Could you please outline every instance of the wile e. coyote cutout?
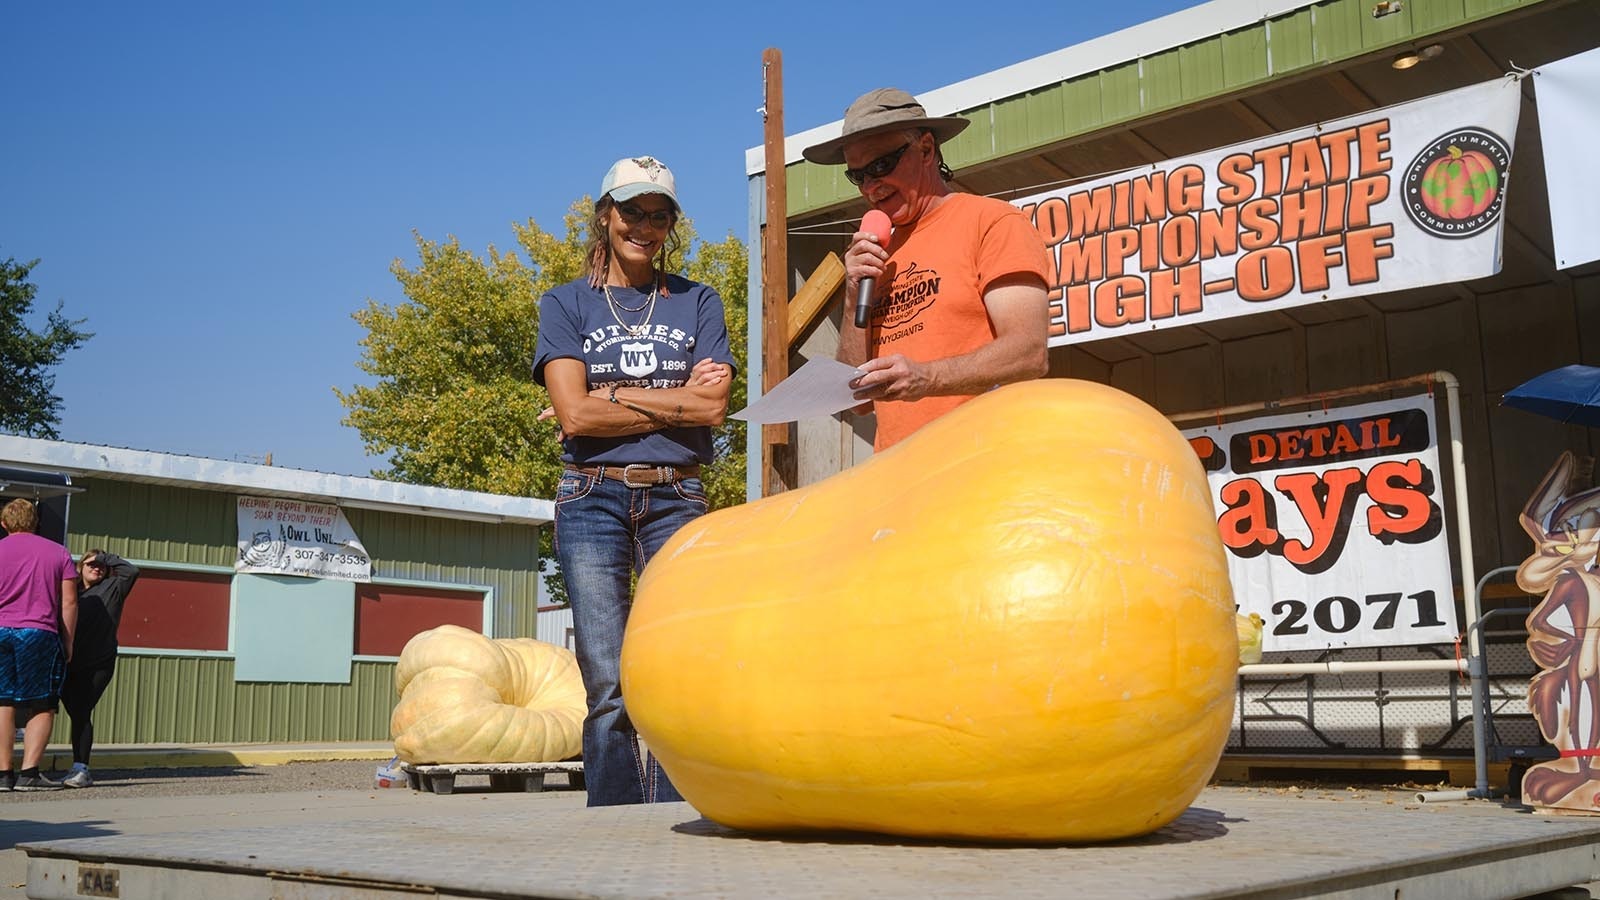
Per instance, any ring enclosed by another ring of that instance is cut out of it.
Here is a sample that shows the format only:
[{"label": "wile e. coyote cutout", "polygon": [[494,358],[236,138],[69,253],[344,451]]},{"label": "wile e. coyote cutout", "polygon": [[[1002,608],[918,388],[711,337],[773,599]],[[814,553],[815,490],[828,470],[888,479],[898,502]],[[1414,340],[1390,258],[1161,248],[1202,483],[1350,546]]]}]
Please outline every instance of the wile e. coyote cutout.
[{"label": "wile e. coyote cutout", "polygon": [[1592,460],[1584,459],[1582,469],[1569,451],[1559,458],[1522,512],[1521,523],[1535,543],[1535,551],[1517,570],[1517,584],[1530,594],[1547,593],[1527,618],[1528,650],[1541,670],[1529,684],[1529,707],[1543,735],[1560,752],[1560,758],[1531,767],[1521,785],[1524,803],[1553,810],[1600,813],[1600,573],[1597,569],[1597,552],[1600,548],[1600,488],[1592,487]]}]

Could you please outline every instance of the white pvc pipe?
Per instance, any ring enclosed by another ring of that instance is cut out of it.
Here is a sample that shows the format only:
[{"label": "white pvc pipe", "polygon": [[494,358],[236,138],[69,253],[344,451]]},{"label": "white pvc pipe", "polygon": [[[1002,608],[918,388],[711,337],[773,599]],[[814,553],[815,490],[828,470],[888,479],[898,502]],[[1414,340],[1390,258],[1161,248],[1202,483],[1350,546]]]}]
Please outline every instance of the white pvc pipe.
[{"label": "white pvc pipe", "polygon": [[1473,791],[1464,790],[1416,792],[1415,800],[1420,803],[1458,801],[1472,799]]},{"label": "white pvc pipe", "polygon": [[1274,663],[1241,665],[1238,669],[1239,675],[1336,674],[1363,672],[1449,671],[1465,674],[1467,669],[1465,660],[1445,659],[1430,660],[1385,660],[1351,661],[1333,660],[1311,663]]},{"label": "white pvc pipe", "polygon": [[1458,554],[1460,563],[1468,660],[1475,664],[1469,672],[1471,679],[1476,794],[1482,795],[1488,793],[1487,742],[1487,725],[1483,716],[1487,692],[1487,678],[1482,639],[1478,625],[1481,614],[1475,572],[1459,400],[1459,381],[1450,373],[1439,369],[1433,375],[1445,384],[1454,475]]}]

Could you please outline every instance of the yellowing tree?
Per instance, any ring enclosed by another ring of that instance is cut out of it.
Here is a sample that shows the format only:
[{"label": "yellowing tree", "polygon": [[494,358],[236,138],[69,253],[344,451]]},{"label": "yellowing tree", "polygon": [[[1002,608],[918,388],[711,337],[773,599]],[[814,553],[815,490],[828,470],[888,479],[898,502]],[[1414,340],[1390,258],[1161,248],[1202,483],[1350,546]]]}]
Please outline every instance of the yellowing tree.
[{"label": "yellowing tree", "polygon": [[[392,267],[407,301],[393,306],[371,301],[353,316],[367,330],[358,364],[376,383],[335,392],[348,412],[343,422],[359,430],[368,453],[387,458],[389,468],[372,472],[376,478],[524,496],[553,497],[561,466],[554,422],[537,422],[537,414],[549,403],[546,392],[533,382],[531,367],[538,330],[537,300],[547,289],[578,277],[593,202],[585,196],[569,209],[560,238],[543,230],[532,220],[512,227],[527,264],[515,252],[503,254],[491,246],[481,259],[450,238],[444,244],[416,236],[420,260],[414,269],[397,260]],[[669,260],[669,266],[685,276],[714,286],[724,299],[733,354],[738,366],[730,412],[745,405],[747,258],[743,244],[731,234],[718,244],[699,242],[689,219],[677,225],[688,259]],[[703,475],[714,508],[744,501],[745,463],[744,423],[728,420],[714,435],[718,458]]]}]

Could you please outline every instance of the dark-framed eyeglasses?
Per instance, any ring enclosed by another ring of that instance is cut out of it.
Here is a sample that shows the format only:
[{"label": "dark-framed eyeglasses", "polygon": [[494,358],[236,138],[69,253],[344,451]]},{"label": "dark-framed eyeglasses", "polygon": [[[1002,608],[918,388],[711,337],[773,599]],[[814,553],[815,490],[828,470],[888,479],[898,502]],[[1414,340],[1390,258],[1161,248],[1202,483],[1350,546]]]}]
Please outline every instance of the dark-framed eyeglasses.
[{"label": "dark-framed eyeglasses", "polygon": [[908,142],[897,149],[872,160],[862,167],[858,169],[847,168],[844,173],[847,180],[858,187],[862,185],[868,177],[881,179],[895,170],[903,156],[912,144]]},{"label": "dark-framed eyeglasses", "polygon": [[671,209],[662,209],[654,211],[647,211],[640,207],[632,204],[623,203],[616,206],[619,214],[625,223],[629,225],[637,225],[646,220],[653,227],[660,229],[666,229],[671,227],[675,220],[675,212]]}]

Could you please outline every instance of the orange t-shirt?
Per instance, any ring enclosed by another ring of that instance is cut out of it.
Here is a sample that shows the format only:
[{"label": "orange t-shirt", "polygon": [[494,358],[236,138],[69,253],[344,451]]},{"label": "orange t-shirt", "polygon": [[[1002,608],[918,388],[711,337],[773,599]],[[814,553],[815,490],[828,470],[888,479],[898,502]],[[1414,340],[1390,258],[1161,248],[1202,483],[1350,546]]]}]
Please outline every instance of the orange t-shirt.
[{"label": "orange t-shirt", "polygon": [[[1036,274],[1043,282],[1047,276],[1047,256],[1042,236],[1015,207],[1000,200],[956,192],[913,224],[895,229],[889,244],[890,258],[875,291],[869,324],[868,351],[870,358],[899,353],[913,360],[924,362],[966,354],[996,338],[983,301],[983,292],[998,278],[1019,273]],[[876,451],[887,449],[933,419],[943,415],[975,395],[930,396],[916,401],[876,401],[877,429],[874,445]]]}]

